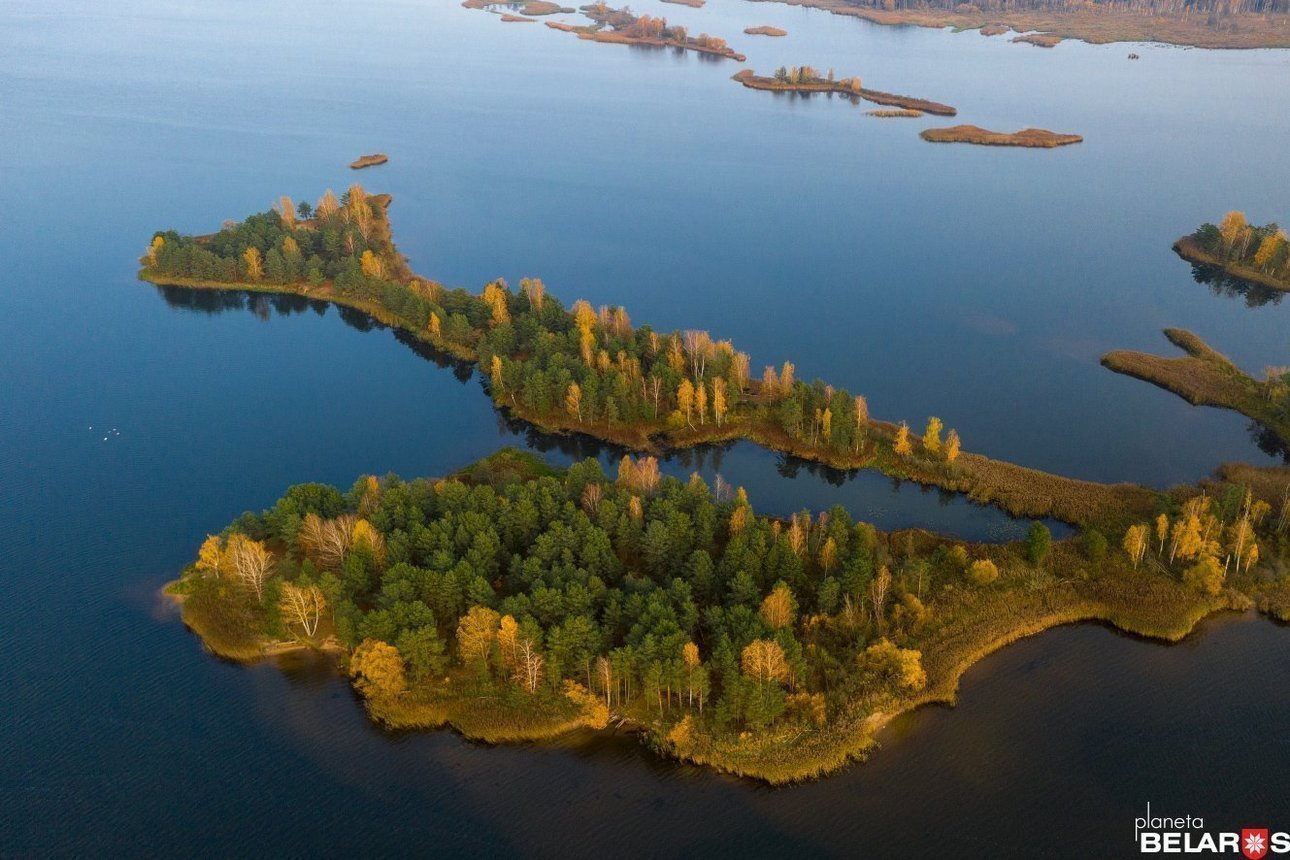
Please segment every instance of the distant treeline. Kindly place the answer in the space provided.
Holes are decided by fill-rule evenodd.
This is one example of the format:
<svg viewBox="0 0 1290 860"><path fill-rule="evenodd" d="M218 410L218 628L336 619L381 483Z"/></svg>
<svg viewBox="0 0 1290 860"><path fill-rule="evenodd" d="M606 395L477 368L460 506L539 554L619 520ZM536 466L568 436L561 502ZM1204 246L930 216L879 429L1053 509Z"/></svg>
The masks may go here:
<svg viewBox="0 0 1290 860"><path fill-rule="evenodd" d="M1175 15L1189 13L1214 14L1219 15L1243 13L1284 13L1290 10L1290 0L1101 0L1091 3L1086 0L976 0L971 4L964 4L956 0L843 0L845 5L890 11L928 9L959 11L1000 11L1009 12L1035 10L1067 11L1112 10L1138 11L1155 15Z"/></svg>

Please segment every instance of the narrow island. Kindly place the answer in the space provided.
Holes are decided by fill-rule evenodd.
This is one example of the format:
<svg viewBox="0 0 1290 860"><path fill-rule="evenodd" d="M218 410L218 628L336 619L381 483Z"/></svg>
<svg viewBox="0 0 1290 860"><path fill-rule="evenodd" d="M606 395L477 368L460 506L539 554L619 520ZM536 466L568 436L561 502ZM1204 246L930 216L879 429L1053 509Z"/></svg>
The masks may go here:
<svg viewBox="0 0 1290 860"><path fill-rule="evenodd" d="M1194 333L1180 329L1170 328L1163 331L1168 340L1185 352L1185 356L1169 358L1128 350L1113 351L1103 356L1100 362L1108 369L1146 381L1177 394L1191 404L1218 407L1236 411L1258 422L1278 437L1283 445L1290 446L1290 367L1268 367L1262 380L1258 380L1244 372L1228 358L1215 350Z"/></svg>
<svg viewBox="0 0 1290 860"><path fill-rule="evenodd" d="M1205 8L1176 6L1165 9L1146 0L1114 0L1093 4L1068 0L1047 0L982 0L970 4L952 0L928 0L898 8L886 0L756 0L817 8L842 16L861 18L881 25L947 28L963 30L1004 27L1022 33L1042 34L1100 44L1115 42L1155 42L1204 48L1290 48L1290 7L1279 4L1270 6L1260 0L1238 0L1230 4Z"/></svg>
<svg viewBox="0 0 1290 860"><path fill-rule="evenodd" d="M753 380L748 355L698 329L666 334L632 323L623 307L563 306L537 279L524 279L517 293L495 280L478 295L416 277L393 244L388 216L391 199L353 186L339 198L328 191L315 206L282 198L276 207L203 237L157 232L142 260L141 278L160 285L300 294L360 309L480 369L495 405L546 428L579 432L634 448L610 478L593 459L556 472L532 456L506 450L442 481L363 477L347 492L316 484L297 485L267 512L246 515L203 543L196 560L168 590L212 653L241 661L303 648L334 652L378 722L397 729L448 727L488 742L536 740L579 729L631 726L659 753L774 783L811 779L865 756L890 717L928 702L952 702L962 672L998 647L1057 625L1095 619L1139 635L1177 641L1213 611L1254 608L1290 620L1290 579L1284 574L1290 469L1229 465L1208 481L1167 491L1071 480L965 452L957 433L930 417L921 436L869 416L866 399L818 381L800 381L789 361ZM881 533L839 507L780 518L757 515L741 489L662 477L653 450L747 437L768 447L841 468L867 467L960 492L1027 517L1055 516L1080 526L1078 535L1055 541L1043 523L1033 522L1025 541L976 545L919 530Z"/></svg>
<svg viewBox="0 0 1290 860"><path fill-rule="evenodd" d="M694 8L700 8L705 5L706 0L659 0L662 2L671 4L688 6Z"/></svg>
<svg viewBox="0 0 1290 860"><path fill-rule="evenodd" d="M536 19L512 14L502 14L499 19L505 23L536 23Z"/></svg>
<svg viewBox="0 0 1290 860"><path fill-rule="evenodd" d="M993 23L984 25L979 28L980 35L987 37L1006 34L1012 30L1009 26L1002 24Z"/></svg>
<svg viewBox="0 0 1290 860"><path fill-rule="evenodd" d="M577 34L579 38L603 43L622 44L660 48L669 47L742 62L747 58L730 48L724 39L704 33L694 36L690 35L687 28L681 25L669 24L666 18L634 14L629 8L615 9L602 2L581 7L582 13L593 21L593 25L577 26L559 22L547 22L550 28Z"/></svg>
<svg viewBox="0 0 1290 860"><path fill-rule="evenodd" d="M1179 256L1198 267L1207 267L1235 279L1281 291L1290 291L1290 239L1275 222L1260 226L1249 225L1243 212L1233 211L1226 214L1220 225L1206 223L1190 234L1179 239L1172 247Z"/></svg>
<svg viewBox="0 0 1290 860"><path fill-rule="evenodd" d="M954 127L926 129L919 133L924 140L937 143L965 143L978 145L1041 148L1051 148L1083 142L1081 135L1056 133L1045 129L1028 128L1014 133L1005 133L992 131L973 125L959 125Z"/></svg>
<svg viewBox="0 0 1290 860"><path fill-rule="evenodd" d="M634 324L623 307L594 307L580 300L567 309L538 279L522 279L516 292L501 280L486 284L481 294L447 287L412 273L390 238L389 195L371 195L355 184L339 198L328 190L315 206L282 198L276 207L206 236L183 236L172 231L156 233L142 261L141 279L161 285L295 294L356 308L481 371L495 406L550 433L580 433L645 454L743 438L791 456L843 470L871 468L896 478L967 494L975 502L995 505L1017 517L1046 518L1113 531L1158 507L1160 493L1132 484L1103 484L1050 474L966 451L958 434L932 415L919 436L906 424L873 419L865 398L824 382L800 380L791 360L754 375L749 354L701 329L667 333Z"/></svg>
<svg viewBox="0 0 1290 860"><path fill-rule="evenodd" d="M772 37L784 37L788 35L787 31L776 27L765 25L760 26L745 28L744 33L750 35L760 35Z"/></svg>
<svg viewBox="0 0 1290 860"><path fill-rule="evenodd" d="M770 77L757 75L751 68L740 71L732 78L748 89L801 94L822 93L835 93L892 107L946 116L955 116L958 110L951 106L927 100L864 88L859 77L836 78L832 70L824 74L810 66L781 67Z"/></svg>
<svg viewBox="0 0 1290 860"><path fill-rule="evenodd" d="M202 543L196 559L166 591L181 603L183 619L215 655L242 662L305 647L335 652L374 721L395 730L449 728L488 743L544 740L576 730L635 729L658 754L777 784L820 777L871 753L877 731L896 715L927 703L953 703L961 675L972 664L1006 644L1061 624L1096 620L1139 635L1175 642L1211 613L1284 596L1285 588L1258 560L1284 542L1288 505L1227 481L1175 493L1148 519L1110 537L1094 530L1058 543L1036 522L1025 540L1003 545L969 544L916 530L883 534L839 508L780 519L757 514L743 490L660 476L655 459L624 457L611 478L593 458L557 472L526 453L505 450L445 480L362 477L347 491L315 483L291 487L271 509L243 516Z"/></svg>
<svg viewBox="0 0 1290 860"><path fill-rule="evenodd" d="M361 169L372 166L384 164L388 162L388 156L382 153L362 155L348 166L352 169Z"/></svg>
<svg viewBox="0 0 1290 860"><path fill-rule="evenodd" d="M1053 48L1064 39L1060 36L1049 33L1028 33L1019 35L1010 40L1014 43L1023 43L1045 48Z"/></svg>

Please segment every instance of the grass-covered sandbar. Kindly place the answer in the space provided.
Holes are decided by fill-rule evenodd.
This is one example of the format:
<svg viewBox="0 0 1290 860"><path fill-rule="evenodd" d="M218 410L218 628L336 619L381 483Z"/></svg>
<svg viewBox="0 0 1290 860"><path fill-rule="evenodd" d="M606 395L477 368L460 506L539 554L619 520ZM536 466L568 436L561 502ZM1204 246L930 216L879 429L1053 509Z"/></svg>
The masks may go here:
<svg viewBox="0 0 1290 860"><path fill-rule="evenodd" d="M1290 370L1284 367L1267 367L1264 379L1259 380L1243 371L1226 356L1215 350L1191 331L1171 328L1164 331L1165 336L1187 355L1170 358L1128 350L1113 351L1103 356L1100 363L1113 371L1138 378L1177 394L1191 404L1226 408L1247 416L1272 431L1285 445L1290 446Z"/></svg>
<svg viewBox="0 0 1290 860"><path fill-rule="evenodd" d="M926 141L937 143L965 143L977 145L1035 148L1052 148L1083 142L1083 137L1077 134L1056 133L1045 129L1029 128L1009 133L992 131L974 125L964 124L946 128L934 128L922 130L919 135Z"/></svg>
<svg viewBox="0 0 1290 860"><path fill-rule="evenodd" d="M387 163L389 159L385 153L363 154L350 164L351 169L360 169Z"/></svg>

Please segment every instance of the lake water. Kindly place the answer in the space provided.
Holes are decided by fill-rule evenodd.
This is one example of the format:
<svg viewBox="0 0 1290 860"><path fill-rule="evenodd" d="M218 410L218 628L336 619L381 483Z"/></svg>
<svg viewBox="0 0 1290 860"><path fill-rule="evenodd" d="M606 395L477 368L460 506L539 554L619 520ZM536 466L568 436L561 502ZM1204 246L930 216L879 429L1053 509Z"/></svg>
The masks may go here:
<svg viewBox="0 0 1290 860"><path fill-rule="evenodd" d="M967 33L880 27L785 5L712 0L700 11L651 1L632 5L728 38L758 72L801 62L862 76L868 86L956 104L960 121L1006 130L1032 125L1085 134L1084 145L1043 152L923 144L916 131L945 120L876 120L840 98L795 99L747 91L728 80L738 64L585 42L535 24L507 24L449 2L8 2L0 6L0 252L0 644L0 852L273 854L507 851L813 851L897 855L934 847L961 855L1125 853L1142 806L1284 825L1290 668L1284 630L1255 619L1219 621L1181 647L1148 646L1091 626L1056 631L1003 652L969 673L961 707L902 719L872 763L818 784L776 792L656 761L627 738L532 749L484 750L446 734L391 738L373 729L326 666L237 668L211 660L154 595L211 531L306 479L347 484L363 472L439 475L507 443L543 450L556 462L615 453L506 424L470 376L436 364L357 316L261 298L226 303L138 284L135 261L155 228L206 231L289 194L301 200L354 181L394 194L395 238L418 271L458 287L536 274L560 297L626 304L637 322L712 329L766 363L783 361L868 395L874 415L920 423L935 412L976 451L1071 475L1163 485L1200 478L1222 460L1267 461L1240 415L1191 408L1174 396L1100 368L1096 358L1110 348L1168 349L1161 327L1190 327L1251 370L1286 361L1284 307L1211 293L1168 248L1175 237L1231 208L1284 223L1290 135L1290 51L1208 52L1165 47L1063 43L1051 52ZM1008 538L1026 527L986 508L875 476L822 473L744 444L676 456L667 469L747 485L758 509L780 513L841 502L883 527L926 525L973 538ZM355 175L344 165L371 150L390 153L390 165ZM789 29L785 40L743 36L756 23Z"/></svg>

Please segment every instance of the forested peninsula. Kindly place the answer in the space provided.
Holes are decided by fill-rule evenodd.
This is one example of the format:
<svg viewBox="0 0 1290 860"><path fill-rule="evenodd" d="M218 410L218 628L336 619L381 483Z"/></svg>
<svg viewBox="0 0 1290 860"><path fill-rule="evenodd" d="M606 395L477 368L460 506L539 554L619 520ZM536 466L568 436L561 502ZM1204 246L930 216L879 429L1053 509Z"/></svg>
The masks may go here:
<svg viewBox="0 0 1290 860"><path fill-rule="evenodd" d="M139 277L160 284L296 293L358 308L456 358L476 365L486 376L495 405L549 432L578 432L646 454L739 438L836 469L873 468L895 477L968 494L976 502L995 504L1012 515L1115 529L1154 508L1160 494L1132 484L1102 484L1049 474L966 451L958 434L935 415L926 418L918 435L907 422L894 423L871 417L865 397L823 382L801 380L790 360L754 375L751 357L703 330L663 333L633 323L624 307L593 307L581 300L567 308L537 279L522 279L516 292L499 280L486 285L480 294L449 288L413 274L391 240L387 195L370 195L355 184L340 199L329 191L315 206L283 199L273 211L258 214L209 236L189 237L170 231L155 234Z"/></svg>
<svg viewBox="0 0 1290 860"><path fill-rule="evenodd" d="M340 198L328 191L315 206L282 198L277 207L203 237L157 232L142 260L141 278L160 284L301 294L360 309L481 370L496 405L549 429L581 432L633 448L611 478L593 459L559 472L526 455L507 450L442 481L363 477L347 492L319 485L294 486L270 511L245 515L203 544L198 558L168 590L182 602L185 621L220 656L244 661L298 647L334 650L377 721L394 728L449 726L486 741L535 740L579 728L632 727L666 755L777 783L818 776L864 756L890 716L927 702L952 701L963 670L1009 641L1066 623L1096 619L1144 636L1176 641L1213 611L1254 607L1290 619L1290 581L1286 576L1289 469L1225 466L1212 481L1167 491L1075 481L968 454L937 417L922 432L872 419L862 396L796 378L790 362L752 378L748 356L698 330L665 334L633 325L623 308L565 307L536 280L525 279L516 293L497 280L476 296L413 275L391 240L388 195L371 195L355 184ZM1025 516L1054 515L1080 526L1078 536L1058 541L1037 521L1025 540L1003 545L970 544L918 530L882 534L840 508L782 518L758 516L742 489L661 477L654 450L738 437L841 468L867 467L962 491Z"/></svg>

